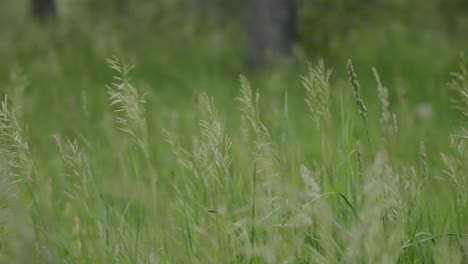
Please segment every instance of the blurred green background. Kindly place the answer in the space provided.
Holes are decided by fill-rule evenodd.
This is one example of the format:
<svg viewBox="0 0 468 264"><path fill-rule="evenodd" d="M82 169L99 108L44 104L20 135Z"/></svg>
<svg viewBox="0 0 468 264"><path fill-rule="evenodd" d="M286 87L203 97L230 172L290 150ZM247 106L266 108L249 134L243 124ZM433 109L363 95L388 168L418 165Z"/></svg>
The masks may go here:
<svg viewBox="0 0 468 264"><path fill-rule="evenodd" d="M249 73L253 66L249 62L249 29L256 27L262 22L262 18L251 18L256 2L267 2L268 11L281 13L286 1L243 0L239 1L217 0L112 0L90 1L55 0L54 16L42 23L33 17L32 2L41 0L20 0L16 1L2 1L0 5L2 72L3 78L13 64L47 65L42 71L62 71L78 76L85 74L91 78L98 78L104 59L114 55L123 56L140 66L137 73L162 83L181 88L194 87L208 74L212 78L235 78L238 73ZM468 40L468 3L462 0L418 0L408 1L386 0L375 1L363 0L312 1L298 0L286 12L294 11L293 24L278 34L291 30L289 38L296 60L295 67L303 67L306 61L321 57L340 74L344 72L344 62L351 57L358 67L372 65L379 69L384 78L392 82L397 78L414 81L420 88L416 93L424 94L432 89L426 85L430 78L442 77L455 66L459 52L466 48ZM272 27L285 27L283 21L271 22ZM164 84L157 89L166 89ZM267 25L264 30L271 30Z"/></svg>

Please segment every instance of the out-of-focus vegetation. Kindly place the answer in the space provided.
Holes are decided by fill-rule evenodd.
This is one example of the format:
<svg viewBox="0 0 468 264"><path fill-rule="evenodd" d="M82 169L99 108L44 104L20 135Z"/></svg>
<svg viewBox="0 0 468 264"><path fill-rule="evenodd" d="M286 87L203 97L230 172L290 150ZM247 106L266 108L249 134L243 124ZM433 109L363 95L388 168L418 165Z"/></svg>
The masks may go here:
<svg viewBox="0 0 468 264"><path fill-rule="evenodd" d="M248 48L249 1L207 0L74 1L56 0L56 15L42 20L33 17L29 0L0 1L0 90L3 98L0 115L0 263L396 263L465 263L468 257L467 157L467 61L460 55L468 49L468 5L463 0L437 1L320 1L298 0L293 61L272 63L257 69L250 64Z"/></svg>

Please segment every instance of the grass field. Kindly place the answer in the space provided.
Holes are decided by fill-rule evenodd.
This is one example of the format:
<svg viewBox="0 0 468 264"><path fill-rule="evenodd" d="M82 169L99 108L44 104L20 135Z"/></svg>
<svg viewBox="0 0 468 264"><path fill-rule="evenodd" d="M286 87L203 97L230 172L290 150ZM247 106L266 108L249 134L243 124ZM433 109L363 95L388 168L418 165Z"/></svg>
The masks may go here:
<svg viewBox="0 0 468 264"><path fill-rule="evenodd" d="M234 35L200 32L188 26L178 33L147 34L148 27L129 31L125 24L98 23L92 30L87 24L67 28L67 24L42 26L24 22L11 27L3 26L0 38L0 86L3 96L0 114L1 141L0 170L0 263L468 263L468 71L468 62L459 55L467 43L448 41L436 32L422 33L409 42L399 27L381 32L360 31L344 44L341 53L324 56L325 60L300 57L296 66L257 73L250 72L241 57L242 47L233 47ZM391 46L384 52L384 34L396 34Z"/></svg>

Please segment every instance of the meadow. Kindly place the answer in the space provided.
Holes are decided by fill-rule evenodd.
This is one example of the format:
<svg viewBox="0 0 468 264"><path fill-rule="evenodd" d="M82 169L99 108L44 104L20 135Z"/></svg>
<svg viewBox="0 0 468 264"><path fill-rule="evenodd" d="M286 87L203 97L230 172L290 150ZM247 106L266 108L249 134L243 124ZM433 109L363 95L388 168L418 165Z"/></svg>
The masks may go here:
<svg viewBox="0 0 468 264"><path fill-rule="evenodd" d="M0 86L2 98L0 115L0 263L468 263L468 63L463 54L466 40L450 41L439 31L423 31L411 40L406 39L414 32L407 32L399 25L357 31L340 46L340 51L332 49L322 56L299 55L297 64L256 72L249 70L241 56L242 47L231 44L238 42L238 28L225 29L228 33L201 30L189 22L178 32L163 29L178 23L170 19L161 21L161 28L150 29L144 15L132 25L122 20L77 20L72 16L65 23L44 25L22 20L21 15L11 27L2 23L0 41Z"/></svg>

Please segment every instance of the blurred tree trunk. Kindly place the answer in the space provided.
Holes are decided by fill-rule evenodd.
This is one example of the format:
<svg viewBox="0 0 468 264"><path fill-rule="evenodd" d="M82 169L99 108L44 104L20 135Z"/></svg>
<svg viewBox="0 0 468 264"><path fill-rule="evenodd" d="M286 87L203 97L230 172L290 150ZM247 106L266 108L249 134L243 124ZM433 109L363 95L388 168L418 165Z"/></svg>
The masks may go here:
<svg viewBox="0 0 468 264"><path fill-rule="evenodd" d="M116 0L115 3L117 11L120 14L126 14L128 10L128 1L126 0Z"/></svg>
<svg viewBox="0 0 468 264"><path fill-rule="evenodd" d="M32 13L35 18L42 20L46 19L47 17L51 17L56 15L55 1L53 0L32 0Z"/></svg>
<svg viewBox="0 0 468 264"><path fill-rule="evenodd" d="M247 24L248 30L248 42L251 63L255 67L259 67L276 60L292 60L294 56L292 47L294 42L297 37L296 20L296 4L295 0L251 0L250 12Z"/></svg>

